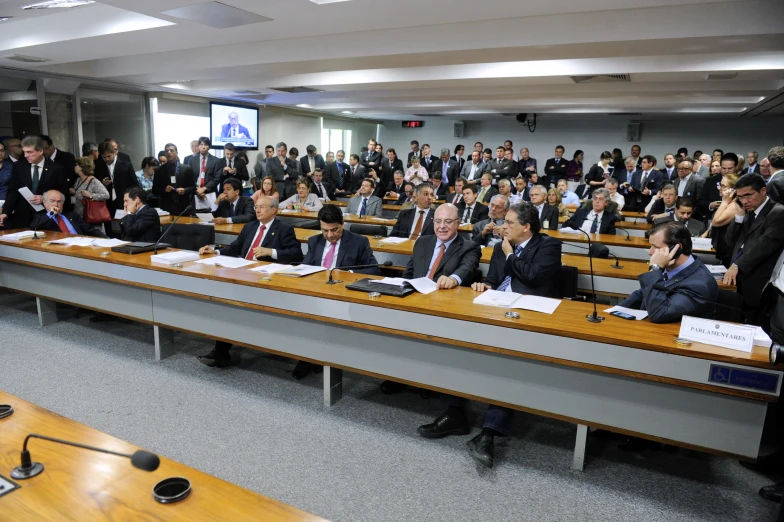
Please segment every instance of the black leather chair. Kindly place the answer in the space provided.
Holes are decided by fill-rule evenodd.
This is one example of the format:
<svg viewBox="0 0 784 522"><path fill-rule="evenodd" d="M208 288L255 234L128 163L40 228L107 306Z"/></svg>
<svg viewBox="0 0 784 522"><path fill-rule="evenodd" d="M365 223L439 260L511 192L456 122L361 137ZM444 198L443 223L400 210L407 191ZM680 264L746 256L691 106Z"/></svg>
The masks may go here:
<svg viewBox="0 0 784 522"><path fill-rule="evenodd" d="M744 316L741 310L743 299L741 295L734 291L719 288L717 302L724 306L716 306L714 318L720 321L726 321L740 323L745 323Z"/></svg>
<svg viewBox="0 0 784 522"><path fill-rule="evenodd" d="M170 224L163 227L163 234L173 227L173 228L166 236L164 242L169 244L174 248L198 251L201 247L215 243L215 233L214 226L209 225L191 224Z"/></svg>
<svg viewBox="0 0 784 522"><path fill-rule="evenodd" d="M388 235L388 227L380 225L352 224L351 224L350 228L351 232L358 234L365 235L387 237Z"/></svg>
<svg viewBox="0 0 784 522"><path fill-rule="evenodd" d="M558 279L559 277L559 298L573 299L577 298L578 280L578 269L575 267L562 265L559 270Z"/></svg>

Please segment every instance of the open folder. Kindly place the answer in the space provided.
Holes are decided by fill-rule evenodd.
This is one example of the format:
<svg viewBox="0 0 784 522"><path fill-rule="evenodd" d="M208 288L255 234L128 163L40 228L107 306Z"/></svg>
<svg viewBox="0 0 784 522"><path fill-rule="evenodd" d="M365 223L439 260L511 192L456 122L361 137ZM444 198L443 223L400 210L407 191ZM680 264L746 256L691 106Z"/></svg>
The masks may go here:
<svg viewBox="0 0 784 522"><path fill-rule="evenodd" d="M529 310L542 313L551 314L555 311L560 304L562 300L529 295L524 295L512 292L505 292L494 290L488 290L474 299L473 303L483 305L509 308Z"/></svg>

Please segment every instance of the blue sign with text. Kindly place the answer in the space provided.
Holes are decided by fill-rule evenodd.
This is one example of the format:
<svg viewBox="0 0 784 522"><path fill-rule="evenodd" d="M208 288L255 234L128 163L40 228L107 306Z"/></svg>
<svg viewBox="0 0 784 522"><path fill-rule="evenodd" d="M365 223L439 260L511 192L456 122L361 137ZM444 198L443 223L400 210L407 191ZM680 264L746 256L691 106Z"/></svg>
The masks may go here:
<svg viewBox="0 0 784 522"><path fill-rule="evenodd" d="M715 383L735 386L769 392L776 392L778 383L778 375L712 364L710 367L710 372L709 381Z"/></svg>

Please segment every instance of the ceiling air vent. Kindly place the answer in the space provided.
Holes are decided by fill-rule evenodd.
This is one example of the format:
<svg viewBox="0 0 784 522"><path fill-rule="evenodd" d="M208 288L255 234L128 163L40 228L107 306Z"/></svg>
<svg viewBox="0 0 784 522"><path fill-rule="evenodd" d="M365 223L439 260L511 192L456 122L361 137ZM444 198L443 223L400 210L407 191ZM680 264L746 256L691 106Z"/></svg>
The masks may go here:
<svg viewBox="0 0 784 522"><path fill-rule="evenodd" d="M273 88L273 90L285 92L290 93L306 93L321 92L325 91L317 89L301 86L296 87L287 87Z"/></svg>
<svg viewBox="0 0 784 522"><path fill-rule="evenodd" d="M601 83L624 82L630 82L630 74L612 74L610 75L592 75L574 76L570 76L574 83L578 84L587 83Z"/></svg>
<svg viewBox="0 0 784 522"><path fill-rule="evenodd" d="M3 57L6 59L20 62L29 63L40 63L44 62L53 61L50 59L30 56L14 54L10 55Z"/></svg>
<svg viewBox="0 0 784 522"><path fill-rule="evenodd" d="M729 80L733 79L737 77L737 72L731 72L727 73L711 73L706 76L706 80Z"/></svg>

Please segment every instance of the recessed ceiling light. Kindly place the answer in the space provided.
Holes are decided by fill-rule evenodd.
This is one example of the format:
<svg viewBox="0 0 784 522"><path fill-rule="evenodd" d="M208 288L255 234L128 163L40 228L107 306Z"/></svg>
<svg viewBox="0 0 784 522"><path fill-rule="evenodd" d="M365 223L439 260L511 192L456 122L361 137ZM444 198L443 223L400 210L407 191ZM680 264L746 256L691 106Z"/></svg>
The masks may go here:
<svg viewBox="0 0 784 522"><path fill-rule="evenodd" d="M309 0L312 2L316 4L321 5L327 4L341 2L348 1L350 0Z"/></svg>
<svg viewBox="0 0 784 522"><path fill-rule="evenodd" d="M32 9L44 9L67 8L79 7L80 6L95 3L95 0L48 0L26 5L20 6L23 10Z"/></svg>

